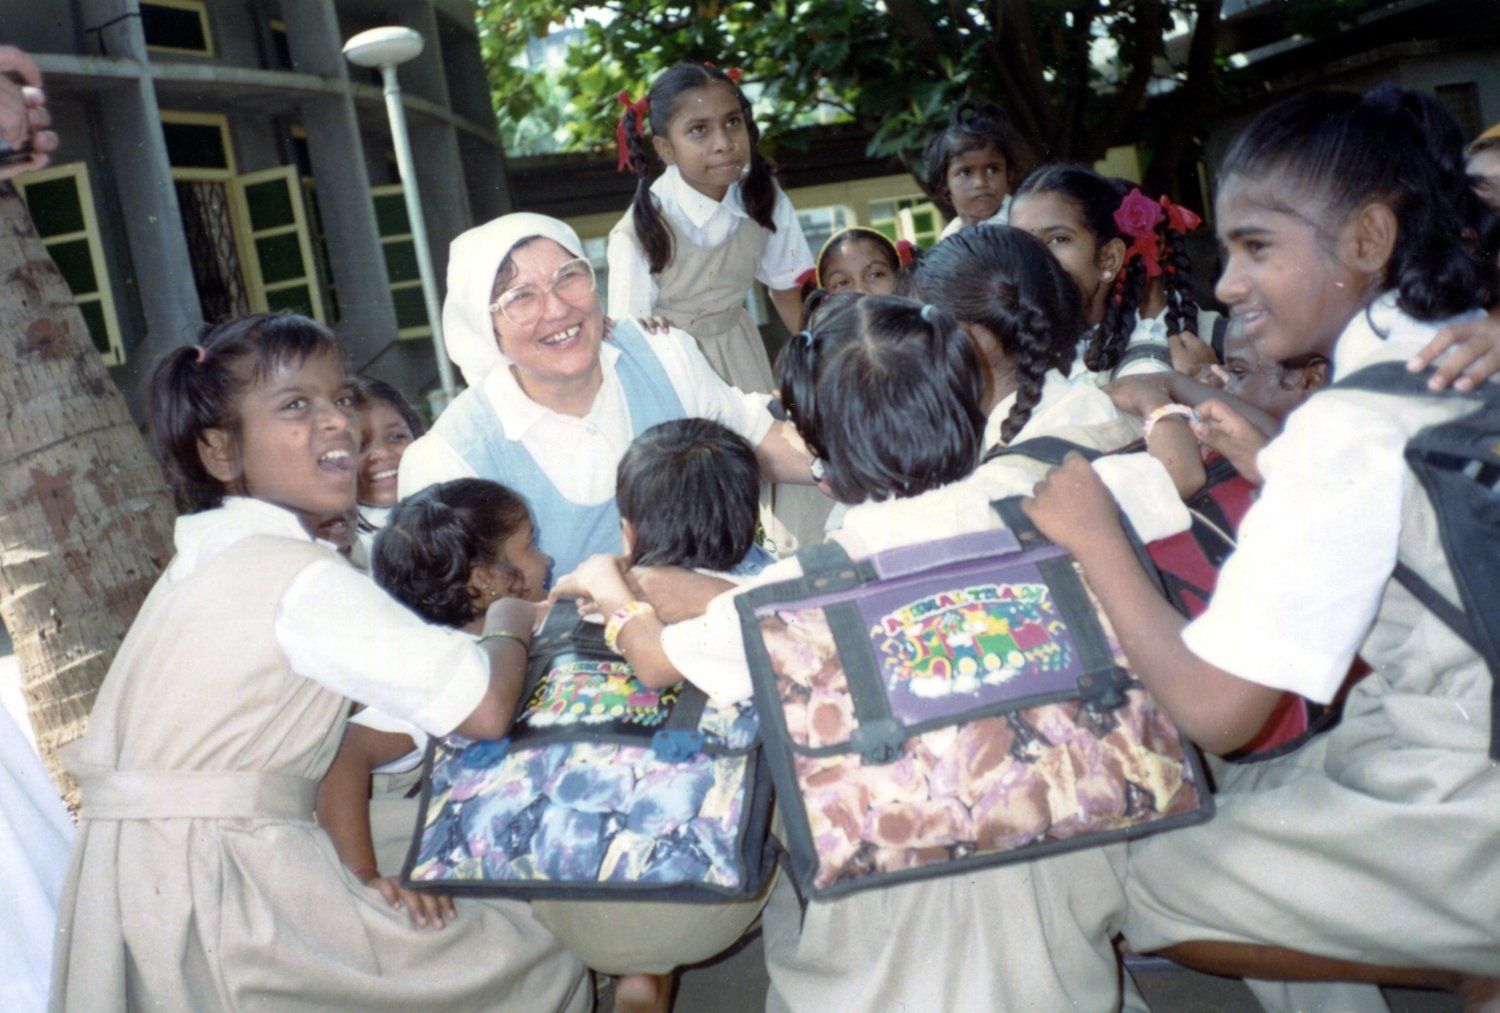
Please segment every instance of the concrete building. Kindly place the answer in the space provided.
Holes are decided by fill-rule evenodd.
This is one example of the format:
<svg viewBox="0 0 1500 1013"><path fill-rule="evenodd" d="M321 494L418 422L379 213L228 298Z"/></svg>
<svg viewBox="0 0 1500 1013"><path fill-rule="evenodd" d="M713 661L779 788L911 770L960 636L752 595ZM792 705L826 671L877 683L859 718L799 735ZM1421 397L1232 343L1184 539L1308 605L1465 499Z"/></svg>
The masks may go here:
<svg viewBox="0 0 1500 1013"><path fill-rule="evenodd" d="M345 39L380 24L409 26L425 38L423 53L399 69L430 246L442 278L450 239L462 230L511 209L503 155L496 131L470 1L460 0L5 0L0 3L0 40L32 53L42 68L61 148L48 169L17 180L42 235L77 296L93 338L127 396L138 399L139 381L161 351L191 340L203 321L255 310L293 308L327 322L342 338L358 369L392 381L414 397L436 386L436 366L378 72L353 66L340 53Z"/></svg>

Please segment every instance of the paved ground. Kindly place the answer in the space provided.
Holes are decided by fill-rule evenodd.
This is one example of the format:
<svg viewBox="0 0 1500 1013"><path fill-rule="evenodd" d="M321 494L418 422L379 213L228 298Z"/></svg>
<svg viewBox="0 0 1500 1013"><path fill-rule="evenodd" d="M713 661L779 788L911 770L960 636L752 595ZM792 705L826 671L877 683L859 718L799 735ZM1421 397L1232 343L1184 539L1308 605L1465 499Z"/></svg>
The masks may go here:
<svg viewBox="0 0 1500 1013"><path fill-rule="evenodd" d="M689 970L682 975L673 1013L762 1013L767 982L759 933L719 960ZM1261 1008L1241 982L1200 974L1159 961L1136 972L1138 986L1150 1005L1151 1013L1259 1013ZM1389 989L1386 997L1392 1013L1460 1013L1460 1004L1450 995ZM987 1011L934 1011L930 1013L991 1013ZM1300 1013L1341 1013L1335 1010L1308 1011ZM1012 1011L1012 1013L1054 1013L1050 1011ZM600 1013L608 1013L609 1005L601 1002Z"/></svg>

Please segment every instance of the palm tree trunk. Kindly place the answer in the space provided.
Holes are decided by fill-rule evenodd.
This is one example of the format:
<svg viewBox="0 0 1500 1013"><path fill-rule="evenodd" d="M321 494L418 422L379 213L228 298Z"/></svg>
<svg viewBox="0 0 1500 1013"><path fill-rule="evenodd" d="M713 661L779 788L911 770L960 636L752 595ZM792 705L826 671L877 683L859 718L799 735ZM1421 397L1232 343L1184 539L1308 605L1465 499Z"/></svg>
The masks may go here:
<svg viewBox="0 0 1500 1013"><path fill-rule="evenodd" d="M0 463L0 616L14 643L22 674L22 689L44 763L70 807L76 811L77 791L57 759L57 749L81 735L100 683L139 606L171 554L172 503L162 475L93 346L69 288L36 233L23 201L10 184L0 184Z"/></svg>

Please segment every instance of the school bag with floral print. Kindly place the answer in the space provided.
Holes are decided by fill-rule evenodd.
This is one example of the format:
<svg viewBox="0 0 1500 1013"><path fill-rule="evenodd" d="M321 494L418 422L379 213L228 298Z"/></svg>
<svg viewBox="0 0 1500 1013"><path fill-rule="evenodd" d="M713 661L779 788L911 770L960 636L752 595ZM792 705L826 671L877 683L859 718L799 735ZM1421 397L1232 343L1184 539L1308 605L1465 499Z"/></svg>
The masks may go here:
<svg viewBox="0 0 1500 1013"><path fill-rule="evenodd" d="M793 878L805 897L817 898L1105 844L1203 821L1213 808L1198 754L1130 672L1113 634L1069 554L1040 535L1011 498L997 504L1008 527L891 550L855 562L833 541L798 553L804 576L748 590L736 598Z"/></svg>
<svg viewBox="0 0 1500 1013"><path fill-rule="evenodd" d="M532 644L521 709L506 739L479 742L458 736L432 739L426 756L419 824L403 868L402 881L412 888L452 894L500 895L527 898L667 900L718 902L756 895L774 860L769 847L770 782L764 767L754 706L713 709L702 692L686 682L660 691L642 686L622 658L605 648L600 625L580 620L574 598L557 601Z"/></svg>

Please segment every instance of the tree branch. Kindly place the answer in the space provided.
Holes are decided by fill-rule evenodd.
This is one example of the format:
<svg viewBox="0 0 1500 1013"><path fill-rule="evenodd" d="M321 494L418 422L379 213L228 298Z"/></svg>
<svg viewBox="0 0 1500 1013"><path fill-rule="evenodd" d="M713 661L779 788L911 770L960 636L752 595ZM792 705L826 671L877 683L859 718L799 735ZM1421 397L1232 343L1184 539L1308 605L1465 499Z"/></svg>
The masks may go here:
<svg viewBox="0 0 1500 1013"><path fill-rule="evenodd" d="M1162 45L1162 5L1160 0L1142 0L1134 8L1136 15L1131 39L1134 56L1129 74L1116 96L1115 102L1104 122L1094 134L1089 148L1091 160L1099 158L1120 135L1139 107L1153 73L1154 60Z"/></svg>

